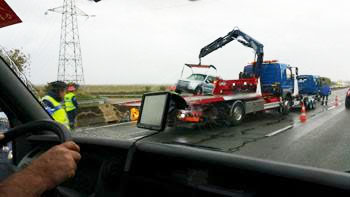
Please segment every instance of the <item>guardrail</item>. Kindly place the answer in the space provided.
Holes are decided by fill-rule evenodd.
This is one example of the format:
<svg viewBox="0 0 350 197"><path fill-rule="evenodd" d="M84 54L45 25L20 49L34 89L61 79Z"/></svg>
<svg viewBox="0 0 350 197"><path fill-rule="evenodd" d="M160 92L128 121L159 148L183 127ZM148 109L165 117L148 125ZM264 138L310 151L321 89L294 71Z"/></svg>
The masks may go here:
<svg viewBox="0 0 350 197"><path fill-rule="evenodd" d="M345 86L339 87L340 86L336 87L331 87L332 90L345 89L350 88L350 86Z"/></svg>
<svg viewBox="0 0 350 197"><path fill-rule="evenodd" d="M106 99L102 98L104 99L98 99L84 100L80 100L79 103L81 105L91 104L95 103L98 104L102 104L106 103Z"/></svg>
<svg viewBox="0 0 350 197"><path fill-rule="evenodd" d="M109 98L141 98L142 96L143 95L135 94L103 94L98 96Z"/></svg>

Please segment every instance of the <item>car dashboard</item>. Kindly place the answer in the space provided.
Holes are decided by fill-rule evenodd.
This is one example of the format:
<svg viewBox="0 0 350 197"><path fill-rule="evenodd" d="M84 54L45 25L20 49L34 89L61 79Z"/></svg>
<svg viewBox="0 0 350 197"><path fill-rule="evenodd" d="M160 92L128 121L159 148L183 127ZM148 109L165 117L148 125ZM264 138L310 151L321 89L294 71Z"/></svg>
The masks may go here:
<svg viewBox="0 0 350 197"><path fill-rule="evenodd" d="M331 196L348 196L350 191L350 175L329 171L255 159L241 156L173 144L162 144L144 140L136 142L121 142L93 139L76 138L75 141L80 145L82 157L75 176L58 187L65 188L65 196L120 196L124 197L139 196L219 196L301 196L310 193L314 195L319 194ZM29 140L34 148L42 152L55 143L51 141L42 142L42 138Z"/></svg>

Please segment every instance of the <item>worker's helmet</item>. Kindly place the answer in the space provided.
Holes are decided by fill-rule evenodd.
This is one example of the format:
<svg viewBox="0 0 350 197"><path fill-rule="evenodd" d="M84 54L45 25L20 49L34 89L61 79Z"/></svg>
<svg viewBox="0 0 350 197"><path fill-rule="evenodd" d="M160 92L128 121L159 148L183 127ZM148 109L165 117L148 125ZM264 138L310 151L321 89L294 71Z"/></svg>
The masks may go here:
<svg viewBox="0 0 350 197"><path fill-rule="evenodd" d="M67 90L67 91L72 92L76 90L76 89L74 85L68 85Z"/></svg>
<svg viewBox="0 0 350 197"><path fill-rule="evenodd" d="M65 82L61 81L56 81L48 83L48 89L56 92L61 91L66 89L67 85Z"/></svg>
<svg viewBox="0 0 350 197"><path fill-rule="evenodd" d="M77 90L79 86L78 84L73 82L69 82L67 85L67 91L72 92Z"/></svg>

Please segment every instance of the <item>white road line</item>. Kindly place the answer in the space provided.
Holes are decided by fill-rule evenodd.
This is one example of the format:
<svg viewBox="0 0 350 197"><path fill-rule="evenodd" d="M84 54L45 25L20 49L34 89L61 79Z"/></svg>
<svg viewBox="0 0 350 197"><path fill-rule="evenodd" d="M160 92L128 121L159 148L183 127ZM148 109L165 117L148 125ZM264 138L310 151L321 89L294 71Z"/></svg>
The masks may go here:
<svg viewBox="0 0 350 197"><path fill-rule="evenodd" d="M266 134L265 137L270 137L282 132L287 130L293 128L293 125L289 125L285 127L270 133Z"/></svg>
<svg viewBox="0 0 350 197"><path fill-rule="evenodd" d="M330 110L331 110L335 108L337 106L332 106L327 109Z"/></svg>

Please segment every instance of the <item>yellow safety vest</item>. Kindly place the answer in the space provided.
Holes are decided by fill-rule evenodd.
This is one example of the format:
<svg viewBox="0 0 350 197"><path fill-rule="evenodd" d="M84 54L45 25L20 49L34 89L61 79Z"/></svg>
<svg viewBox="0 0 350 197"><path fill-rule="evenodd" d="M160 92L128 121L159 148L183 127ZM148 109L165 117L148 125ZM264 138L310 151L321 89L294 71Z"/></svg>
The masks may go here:
<svg viewBox="0 0 350 197"><path fill-rule="evenodd" d="M67 114L63 107L62 107L61 103L57 102L53 97L47 95L42 98L42 100L50 101L49 102L55 107L52 109L47 107L46 109L55 121L59 122L59 123L63 124L69 129L70 129L69 122L69 118L68 120Z"/></svg>
<svg viewBox="0 0 350 197"><path fill-rule="evenodd" d="M65 110L68 112L73 110L76 109L75 105L74 105L72 100L75 95L74 93L71 92L67 93L64 97L65 106Z"/></svg>

